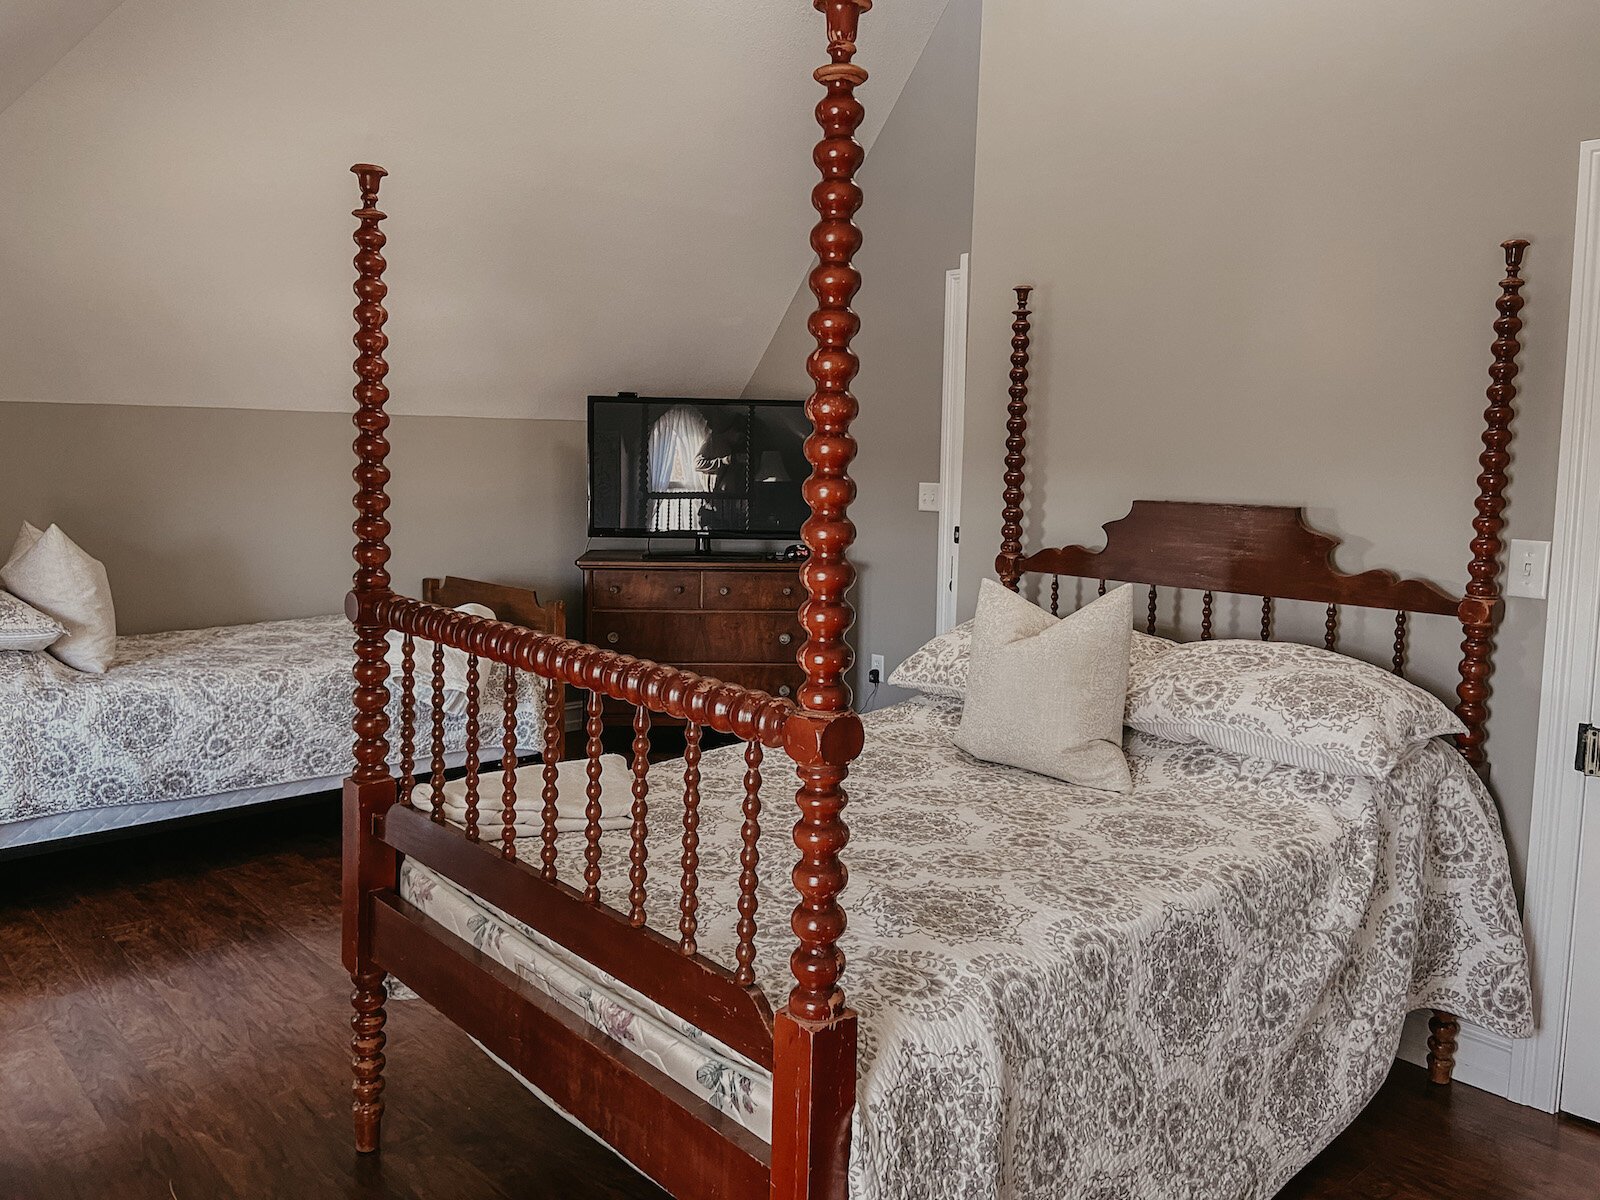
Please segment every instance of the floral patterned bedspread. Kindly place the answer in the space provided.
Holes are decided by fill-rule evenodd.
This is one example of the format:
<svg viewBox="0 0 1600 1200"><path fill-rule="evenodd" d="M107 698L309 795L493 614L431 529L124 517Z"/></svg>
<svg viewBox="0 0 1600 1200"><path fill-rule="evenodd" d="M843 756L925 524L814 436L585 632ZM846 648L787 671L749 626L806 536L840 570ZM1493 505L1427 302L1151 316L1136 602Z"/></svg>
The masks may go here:
<svg viewBox="0 0 1600 1200"><path fill-rule="evenodd" d="M41 652L0 651L0 823L85 809L212 795L272 784L341 776L350 765L352 629L343 616L330 616L119 638L114 664L104 675L80 674ZM526 674L519 676L523 744L531 751L540 746L540 681ZM458 751L464 744L465 717L446 716L447 744ZM485 696L497 696L503 675L486 672ZM498 717L491 743L499 743Z"/></svg>
<svg viewBox="0 0 1600 1200"><path fill-rule="evenodd" d="M960 702L920 697L867 716L866 748L851 778L846 990L861 1016L860 1081L851 1174L854 1200L1269 1198L1365 1106L1390 1068L1408 1011L1437 1006L1510 1038L1532 1031L1526 956L1496 811L1478 779L1446 743L1431 742L1386 780L1336 777L1130 733L1133 794L1098 792L972 759L951 744ZM701 826L701 949L731 964L742 762L736 746L705 755ZM779 1004L789 988L788 759L767 758L758 970L763 988ZM652 925L676 928L678 814L670 766L652 767ZM603 863L610 902L625 894L625 835L607 835ZM708 1099L751 1092L720 1078ZM581 868L580 855L563 849L562 874Z"/></svg>

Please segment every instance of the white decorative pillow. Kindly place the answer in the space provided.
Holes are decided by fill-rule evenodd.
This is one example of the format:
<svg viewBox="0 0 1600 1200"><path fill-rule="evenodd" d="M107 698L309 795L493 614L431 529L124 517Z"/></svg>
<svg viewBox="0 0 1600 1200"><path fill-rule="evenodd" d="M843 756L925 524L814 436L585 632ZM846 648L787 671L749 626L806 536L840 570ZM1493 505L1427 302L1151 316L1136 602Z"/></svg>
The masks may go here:
<svg viewBox="0 0 1600 1200"><path fill-rule="evenodd" d="M1131 585L1121 587L1061 620L994 582L982 582L972 630L971 664L964 708L954 744L977 758L1020 768L1092 788L1125 792L1132 790L1131 774L1121 748L1123 712L1128 681L1133 595Z"/></svg>
<svg viewBox="0 0 1600 1200"><path fill-rule="evenodd" d="M443 711L454 716L466 710L468 654L454 647L444 645L442 655ZM416 694L421 701L431 696L433 655L436 643L428 639L416 636L413 640L413 664ZM397 687L404 663L403 643L405 634L391 629L386 636L388 644L386 655L392 678L391 687ZM494 612L486 606L474 602L457 606L454 611L489 619L496 619Z"/></svg>
<svg viewBox="0 0 1600 1200"><path fill-rule="evenodd" d="M972 639L972 621L967 621L930 640L900 664L888 679L888 684L929 695L962 698L966 695ZM1148 663L1176 644L1170 640L1132 630L1130 646L1130 671L1136 675Z"/></svg>
<svg viewBox="0 0 1600 1200"><path fill-rule="evenodd" d="M0 650L35 651L44 650L63 636L66 630L60 623L7 592L0 590Z"/></svg>
<svg viewBox="0 0 1600 1200"><path fill-rule="evenodd" d="M1178 645L1135 679L1129 691L1127 723L1137 730L1176 742L1202 742L1228 751L1339 776L1385 777L1429 738L1463 732L1461 721L1437 698L1386 670L1325 649L1291 643L1220 640Z"/></svg>
<svg viewBox="0 0 1600 1200"><path fill-rule="evenodd" d="M9 559L0 570L0 583L19 599L61 624L65 632L49 646L49 652L70 667L90 673L104 673L114 659L116 640L115 616L108 579L103 565L83 551L53 523L44 533L25 522Z"/></svg>

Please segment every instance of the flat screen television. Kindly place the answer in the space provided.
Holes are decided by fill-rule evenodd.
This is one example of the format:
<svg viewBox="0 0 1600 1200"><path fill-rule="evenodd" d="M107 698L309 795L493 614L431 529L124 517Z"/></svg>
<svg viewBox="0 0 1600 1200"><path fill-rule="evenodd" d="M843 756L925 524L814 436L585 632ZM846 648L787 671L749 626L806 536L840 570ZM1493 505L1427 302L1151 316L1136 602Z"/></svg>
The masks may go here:
<svg viewBox="0 0 1600 1200"><path fill-rule="evenodd" d="M694 539L698 553L708 552L711 538L794 540L809 513L800 489L810 470L802 446L811 428L800 401L657 398L626 394L588 397L589 531L591 536Z"/></svg>

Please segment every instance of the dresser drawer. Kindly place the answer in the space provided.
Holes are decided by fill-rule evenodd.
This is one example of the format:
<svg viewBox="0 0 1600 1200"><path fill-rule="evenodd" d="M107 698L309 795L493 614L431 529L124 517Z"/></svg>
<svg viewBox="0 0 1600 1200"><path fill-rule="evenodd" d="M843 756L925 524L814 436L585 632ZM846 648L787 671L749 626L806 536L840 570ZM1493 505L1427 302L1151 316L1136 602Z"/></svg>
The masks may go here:
<svg viewBox="0 0 1600 1200"><path fill-rule="evenodd" d="M702 577L703 604L706 609L777 610L796 611L805 594L797 573L768 571L758 572L715 571L707 570Z"/></svg>
<svg viewBox="0 0 1600 1200"><path fill-rule="evenodd" d="M740 663L785 663L791 661L801 642L801 631L795 613L739 612L712 613L596 611L592 616L589 640L597 646L674 665L696 662Z"/></svg>
<svg viewBox="0 0 1600 1200"><path fill-rule="evenodd" d="M692 570L666 570L660 571L628 569L624 570L596 570L592 572L591 595L592 606L597 609L692 609L700 606L700 572Z"/></svg>

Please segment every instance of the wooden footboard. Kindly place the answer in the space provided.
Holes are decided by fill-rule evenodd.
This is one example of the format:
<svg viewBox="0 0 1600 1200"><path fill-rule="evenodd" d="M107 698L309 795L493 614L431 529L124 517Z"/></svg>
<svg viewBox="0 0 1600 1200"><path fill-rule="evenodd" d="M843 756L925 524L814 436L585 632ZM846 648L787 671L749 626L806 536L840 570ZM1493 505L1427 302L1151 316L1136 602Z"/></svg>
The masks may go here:
<svg viewBox="0 0 1600 1200"><path fill-rule="evenodd" d="M527 1059L530 1080L638 1164L653 1163L653 1112L718 1114L703 1102L685 1106L686 1092L619 1045L596 1057L593 1029L558 1014L492 963L403 904L397 896L398 861L410 856L775 1074L775 1093L785 1069L809 1080L818 1073L812 1041L820 1034L830 1059L853 1066L853 1024L842 1010L785 1043L799 1052L779 1061L773 1006L754 982L765 752L777 748L831 784L829 804L840 804L844 765L861 747L856 715L805 712L791 701L572 640L383 592L350 595L349 614L356 627L401 634L397 777L351 784L359 826L350 833L373 873L357 871L351 887L367 894L351 915L355 965L403 979L515 1066ZM699 745L706 729L746 742L734 961L717 963L699 951ZM518 771L517 676L524 671L549 683L586 689L584 828L558 836L559 703L548 704L543 765ZM469 748L500 740L503 750L501 780L487 792L471 754L463 785L465 820L446 821L442 742L445 649L467 654L465 713ZM628 858L607 863L602 857L601 710L608 698L635 709ZM720 1115L697 1135L692 1195L745 1195L753 1162L767 1170L768 1148L752 1159L747 1134L729 1143ZM371 1105L381 1089L381 984L368 983L358 993L358 1077ZM843 880L834 823L802 821L796 835L817 873L804 876L816 899L831 902ZM648 731L657 714L685 722L686 755L681 761L651 764ZM830 956L843 921L813 923L803 897L802 953L819 949ZM672 889L677 928L657 929L647 922L646 899L662 885ZM649 828L679 830L679 858L658 865L649 858ZM560 1046L532 1049L493 1025L496 1013ZM602 881L625 871L628 903L623 909L602 900ZM490 662L504 664L503 695L485 695L481 683ZM604 1075L609 1108L590 1121L596 1072ZM537 839L516 836L531 823L540 830ZM712 1180L727 1180L729 1192L709 1188ZM829 1083L830 1097L851 1090Z"/></svg>
<svg viewBox="0 0 1600 1200"><path fill-rule="evenodd" d="M844 1200L855 1089L856 1023L841 987L846 778L863 740L847 684L851 522L856 317L849 307L861 281L854 267L861 149L853 138L864 114L855 92L867 73L853 62L858 21L872 0L813 0L827 18L829 62L814 73L826 93L817 107L815 267L808 417L804 587L799 703L505 622L447 609L450 580L429 589L430 604L394 594L389 573L385 238L376 204L383 168L359 163L356 252L356 571L346 609L355 629L354 768L345 786L344 959L353 979L354 1118L357 1150L377 1150L383 1105L387 976L398 976L675 1195L694 1198L771 1196L774 1200ZM773 1072L773 1109L770 1147L408 905L398 893L402 857L413 857ZM700 746L706 729L737 737L747 744L734 962L713 962L698 946ZM777 1012L754 982L757 903L765 753L778 748L798 775L793 826L792 990ZM608 863L601 854L601 710L608 699L634 708L626 908L601 901ZM465 820L445 821L442 706L447 647L467 654ZM564 686L587 690L583 830L557 837ZM651 928L645 902L660 877L645 835L669 803L682 848L675 865L676 929ZM540 768L520 770L516 677L530 672L548 682ZM662 714L683 722L686 750L667 787L650 761L649 726ZM499 745L503 771L492 795L483 794L480 751ZM402 640L397 697L390 692L389 634ZM503 695L488 696L484 663L504 664ZM556 867L573 853L582 873L559 878ZM516 835L537 813L537 847ZM391 747L389 709L399 698L398 743ZM414 719L420 698L435 717L426 729Z"/></svg>

